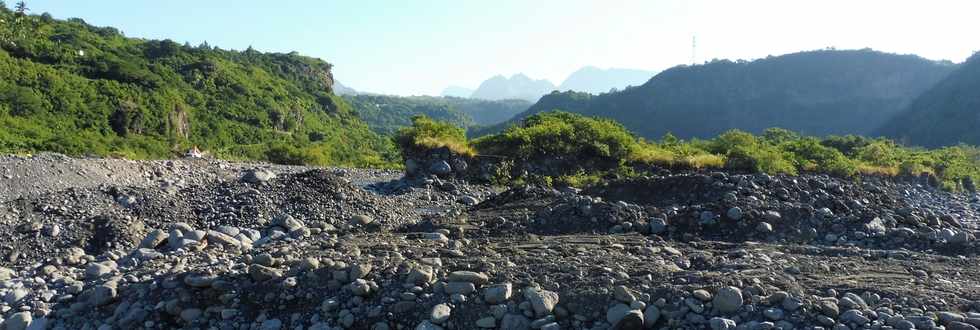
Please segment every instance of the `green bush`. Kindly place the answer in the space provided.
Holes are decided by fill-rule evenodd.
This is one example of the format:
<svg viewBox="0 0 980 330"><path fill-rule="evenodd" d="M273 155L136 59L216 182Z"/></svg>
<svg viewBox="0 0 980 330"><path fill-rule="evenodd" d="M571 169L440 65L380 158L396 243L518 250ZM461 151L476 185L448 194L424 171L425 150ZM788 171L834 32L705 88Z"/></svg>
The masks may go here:
<svg viewBox="0 0 980 330"><path fill-rule="evenodd" d="M458 154L470 156L476 155L474 149L469 146L463 129L446 122L437 121L425 116L416 116L412 118L412 126L402 128L396 133L395 141L404 153L410 153L419 150L432 149L445 147Z"/></svg>
<svg viewBox="0 0 980 330"><path fill-rule="evenodd" d="M726 160L725 167L733 170L749 172L756 172L772 174L797 174L797 170L790 161L789 162L779 150L770 146L743 146L732 149L726 156Z"/></svg>
<svg viewBox="0 0 980 330"><path fill-rule="evenodd" d="M729 130L705 145L713 153L725 156L726 160L725 167L734 170L752 172L760 172L772 174L797 174L797 169L784 152L775 146L759 139L750 133L738 130Z"/></svg>
<svg viewBox="0 0 980 330"><path fill-rule="evenodd" d="M608 168L619 166L638 149L639 145L636 138L620 124L608 119L590 118L566 112L548 112L537 114L527 118L520 124L511 127L499 134L488 136L477 140L473 143L480 152L525 161L548 159L567 161L569 166L576 164L590 164Z"/></svg>
<svg viewBox="0 0 980 330"><path fill-rule="evenodd" d="M264 159L270 162L281 164L295 165L314 164L318 158L308 150L299 149L282 143L276 143L268 147L268 148L265 152Z"/></svg>
<svg viewBox="0 0 980 330"><path fill-rule="evenodd" d="M856 164L845 156L839 150L821 145L819 139L811 137L798 137L794 139L786 140L780 144L780 149L788 154L788 158L798 170L810 172L821 172L843 177L850 177L857 173L857 169Z"/></svg>

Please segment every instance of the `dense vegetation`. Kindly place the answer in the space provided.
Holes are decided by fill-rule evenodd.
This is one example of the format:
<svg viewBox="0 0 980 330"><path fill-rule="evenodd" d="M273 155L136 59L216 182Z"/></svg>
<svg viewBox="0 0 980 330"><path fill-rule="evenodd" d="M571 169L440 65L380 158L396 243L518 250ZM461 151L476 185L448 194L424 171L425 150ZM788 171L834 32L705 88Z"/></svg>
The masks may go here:
<svg viewBox="0 0 980 330"><path fill-rule="evenodd" d="M411 125L411 120L414 116L423 115L441 121L449 122L456 126L465 127L476 125L490 125L502 122L525 110L530 106L530 102L522 100L486 100L452 97L412 96L407 97L384 95L361 94L359 95L347 95L343 97L352 105L355 112L375 131L382 134L392 134L402 127Z"/></svg>
<svg viewBox="0 0 980 330"><path fill-rule="evenodd" d="M594 96L576 92L557 92L547 95L515 120L540 112L557 109L618 120L642 137L657 138L668 132L683 138L711 138L734 127L757 134L769 127L782 127L812 135L850 134L869 135L883 123L901 111L917 96L945 77L956 67L950 63L930 61L916 56L888 54L869 50L842 51L826 50L792 54L751 61L715 61L701 65L676 67L662 72L643 85L616 92ZM499 132L512 123L507 123L479 133Z"/></svg>
<svg viewBox="0 0 980 330"><path fill-rule="evenodd" d="M80 19L57 20L48 15L30 15L22 11L12 11L3 6L0 10L0 140L0 152L54 151L74 155L117 155L135 158L168 157L194 146L227 158L261 159L278 162L369 166L387 164L395 157L393 144L372 132L358 119L345 102L331 92L333 81L330 63L296 54L261 53L250 48L244 51L224 50L204 44L198 46L182 45L169 40L148 40L125 37L115 28L91 26Z"/></svg>
<svg viewBox="0 0 980 330"><path fill-rule="evenodd" d="M915 178L926 177L949 190L972 189L973 183L980 178L980 149L966 145L931 150L903 147L891 140L866 138L853 135L820 138L805 136L785 129L771 128L758 135L738 130L729 130L712 139L681 140L669 134L654 142L639 138L615 121L563 112L545 112L530 116L501 133L467 141L460 138L460 131L452 131L449 124L418 118L414 127L402 131L401 140L406 141L427 141L408 145L413 147L426 146L438 147L450 145L461 151L472 147L477 154L500 156L543 171L536 174L550 182L556 181L572 184L594 182L598 176L609 174L634 175L653 168L692 169L724 169L741 172L779 174L822 173L842 177L856 177L860 175L872 175ZM440 143L440 137L452 137Z"/></svg>
<svg viewBox="0 0 980 330"><path fill-rule="evenodd" d="M948 77L920 96L902 113L886 123L878 133L907 143L931 147L964 143L980 145L980 53L976 53Z"/></svg>
<svg viewBox="0 0 980 330"><path fill-rule="evenodd" d="M412 124L407 127L400 128L394 138L403 154L412 154L416 152L424 152L427 150L441 148L445 147L458 154L469 156L475 155L475 151L467 142L464 130L447 122L437 121L424 116L416 116L412 118Z"/></svg>
<svg viewBox="0 0 980 330"><path fill-rule="evenodd" d="M420 96L406 97L396 96L364 94L360 95L348 95L343 98L349 102L356 113L362 119L375 131L381 134L389 135L395 132L400 128L411 125L412 116L422 115L442 121L448 122L461 127L467 127L473 124L472 118L456 109L451 103L440 97Z"/></svg>

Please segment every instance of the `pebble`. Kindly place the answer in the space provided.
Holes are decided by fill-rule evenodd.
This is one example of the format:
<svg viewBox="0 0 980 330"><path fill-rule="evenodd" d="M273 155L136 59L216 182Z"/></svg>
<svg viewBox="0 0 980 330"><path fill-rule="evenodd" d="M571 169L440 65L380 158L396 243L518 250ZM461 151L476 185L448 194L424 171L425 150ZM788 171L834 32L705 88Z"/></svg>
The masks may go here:
<svg viewBox="0 0 980 330"><path fill-rule="evenodd" d="M0 281L6 281L11 279L15 274L15 272L11 269L3 267L0 267Z"/></svg>
<svg viewBox="0 0 980 330"><path fill-rule="evenodd" d="M351 224L359 226L365 226L370 224L374 222L373 218L367 215L360 214L352 217L351 218Z"/></svg>
<svg viewBox="0 0 980 330"><path fill-rule="evenodd" d="M269 267L258 264L253 264L249 266L248 271L249 274L254 281L261 282L279 278L283 276L282 272L274 268Z"/></svg>
<svg viewBox="0 0 980 330"><path fill-rule="evenodd" d="M495 328L496 328L496 319L492 316L487 316L489 317L484 317L477 320L476 322L476 326L480 328L490 329Z"/></svg>
<svg viewBox="0 0 980 330"><path fill-rule="evenodd" d="M730 219L735 220L737 221L742 219L743 215L742 209L741 208L736 206L737 207L731 207L726 213L727 217Z"/></svg>
<svg viewBox="0 0 980 330"><path fill-rule="evenodd" d="M105 261L107 262L93 263L89 264L86 268L85 273L86 278L91 280L100 278L109 274L115 271L117 266L115 262L111 261Z"/></svg>
<svg viewBox="0 0 980 330"><path fill-rule="evenodd" d="M559 296L557 293L536 288L526 288L524 291L524 297L530 302L535 314L540 317L550 314L559 301Z"/></svg>
<svg viewBox="0 0 980 330"><path fill-rule="evenodd" d="M436 304L432 309L430 313L430 319L433 323L438 324L442 324L446 322L450 318L452 309L446 304Z"/></svg>
<svg viewBox="0 0 980 330"><path fill-rule="evenodd" d="M723 313L733 313L739 310L743 304L743 298L741 290L736 287L728 286L730 287L724 287L718 290L712 300L713 306Z"/></svg>
<svg viewBox="0 0 980 330"><path fill-rule="evenodd" d="M487 287L484 291L484 300L489 304L494 304L492 305L503 303L510 299L512 292L512 287L511 283L504 283L502 284L498 284Z"/></svg>
<svg viewBox="0 0 980 330"><path fill-rule="evenodd" d="M8 318L4 323L6 330L26 330L33 320L33 317L31 313L27 311L15 313Z"/></svg>
<svg viewBox="0 0 980 330"><path fill-rule="evenodd" d="M699 289L700 290L695 290L691 293L695 298L703 302L707 302L711 300L712 300L712 296L707 290Z"/></svg>
<svg viewBox="0 0 980 330"><path fill-rule="evenodd" d="M261 330L280 330L282 327L282 321L278 319L269 319L262 322L259 328Z"/></svg>
<svg viewBox="0 0 980 330"><path fill-rule="evenodd" d="M653 305L648 305L644 311L644 327L650 329L648 328L653 328L661 316L661 311L657 306Z"/></svg>
<svg viewBox="0 0 980 330"><path fill-rule="evenodd" d="M465 295L476 291L476 288L474 284L470 282L448 282L445 286L445 291L449 294L461 294Z"/></svg>
<svg viewBox="0 0 980 330"><path fill-rule="evenodd" d="M252 169L248 171L247 170L242 179L246 182L255 184L262 183L269 181L275 178L276 174L268 170L262 169Z"/></svg>
<svg viewBox="0 0 980 330"><path fill-rule="evenodd" d="M631 303L636 300L636 296L634 294L630 289L625 286L620 285L613 288L614 298L619 301L625 303Z"/></svg>
<svg viewBox="0 0 980 330"><path fill-rule="evenodd" d="M500 325L500 330L523 330L530 329L531 320L523 315L508 313L502 317Z"/></svg>
<svg viewBox="0 0 980 330"><path fill-rule="evenodd" d="M768 308L763 311L764 316L769 319L775 321L783 319L784 315L785 314L783 310L778 308Z"/></svg>
<svg viewBox="0 0 980 330"><path fill-rule="evenodd" d="M651 234L660 234L666 231L667 227L667 223L665 219L659 218L652 218L649 222L649 229Z"/></svg>
<svg viewBox="0 0 980 330"><path fill-rule="evenodd" d="M712 330L732 330L736 329L737 325L734 320L718 317L714 317L709 320L709 324Z"/></svg>
<svg viewBox="0 0 980 330"><path fill-rule="evenodd" d="M618 329L633 329L642 328L644 321L644 314L638 310L633 309L626 304L618 303L608 309L606 315L607 322Z"/></svg>
<svg viewBox="0 0 980 330"><path fill-rule="evenodd" d="M482 273L475 272L469 271L455 271L450 273L447 280L453 282L467 282L472 283L477 286L483 285L489 282L489 278L486 274Z"/></svg>

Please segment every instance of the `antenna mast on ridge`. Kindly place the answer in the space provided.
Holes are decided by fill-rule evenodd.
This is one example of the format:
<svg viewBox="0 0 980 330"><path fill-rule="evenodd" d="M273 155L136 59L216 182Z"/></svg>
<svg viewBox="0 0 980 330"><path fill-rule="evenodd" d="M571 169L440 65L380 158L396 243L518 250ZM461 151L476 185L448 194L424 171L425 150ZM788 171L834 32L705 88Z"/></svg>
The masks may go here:
<svg viewBox="0 0 980 330"><path fill-rule="evenodd" d="M696 36L692 36L692 47L691 60L691 64L692 66L696 64Z"/></svg>

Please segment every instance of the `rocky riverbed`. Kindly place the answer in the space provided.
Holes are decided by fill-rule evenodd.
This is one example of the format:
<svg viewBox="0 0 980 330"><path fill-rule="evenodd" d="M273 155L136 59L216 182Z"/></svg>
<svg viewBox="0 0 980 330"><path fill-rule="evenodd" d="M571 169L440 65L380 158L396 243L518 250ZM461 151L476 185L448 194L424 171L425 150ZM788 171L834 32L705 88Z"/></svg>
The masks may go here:
<svg viewBox="0 0 980 330"><path fill-rule="evenodd" d="M286 166L198 159L155 161L79 159L49 154L30 157L0 156L0 323L4 329L803 329L975 329L980 326L980 266L977 197L947 193L916 184L880 179L843 180L822 176L780 176L688 172L613 181L584 190L525 186L511 189L431 177L405 179L396 171Z"/></svg>

